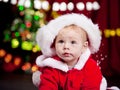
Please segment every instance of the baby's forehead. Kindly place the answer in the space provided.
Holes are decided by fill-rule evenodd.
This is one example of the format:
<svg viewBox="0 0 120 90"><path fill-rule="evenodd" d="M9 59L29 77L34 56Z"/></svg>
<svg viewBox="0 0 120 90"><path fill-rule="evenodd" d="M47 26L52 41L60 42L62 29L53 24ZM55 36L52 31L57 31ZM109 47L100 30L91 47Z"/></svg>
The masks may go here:
<svg viewBox="0 0 120 90"><path fill-rule="evenodd" d="M71 25L66 26L59 31L60 32L64 30L68 31L67 32L71 31L71 30L81 34L87 34L86 31L79 26L73 24Z"/></svg>
<svg viewBox="0 0 120 90"><path fill-rule="evenodd" d="M88 37L87 37L88 35L87 35L86 31L80 27L76 25L69 25L69 26L66 26L59 31L58 35L56 36L63 35L63 36L66 35L66 33L69 33L69 32L75 32L75 33L72 33L72 36L74 36L74 34L76 35L75 33L77 33L78 36L79 36L86 41ZM70 34L71 34L71 33Z"/></svg>

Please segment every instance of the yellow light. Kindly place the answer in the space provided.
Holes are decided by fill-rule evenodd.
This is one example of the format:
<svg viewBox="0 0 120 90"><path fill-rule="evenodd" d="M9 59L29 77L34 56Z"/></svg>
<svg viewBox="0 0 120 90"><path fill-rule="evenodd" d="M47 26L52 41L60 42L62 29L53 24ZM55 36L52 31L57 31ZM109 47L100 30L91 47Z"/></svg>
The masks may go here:
<svg viewBox="0 0 120 90"><path fill-rule="evenodd" d="M35 15L40 16L40 12L38 10L37 12L36 10Z"/></svg>
<svg viewBox="0 0 120 90"><path fill-rule="evenodd" d="M120 29L119 27L116 31L117 36L120 36Z"/></svg>
<svg viewBox="0 0 120 90"><path fill-rule="evenodd" d="M5 62L8 63L12 60L12 55L11 54L7 54L4 59Z"/></svg>
<svg viewBox="0 0 120 90"><path fill-rule="evenodd" d="M0 49L0 57L4 57L6 53L7 52L3 49Z"/></svg>
<svg viewBox="0 0 120 90"><path fill-rule="evenodd" d="M35 45L32 50L34 52L40 51L40 49L38 45Z"/></svg>
<svg viewBox="0 0 120 90"><path fill-rule="evenodd" d="M35 52L37 52L37 48L35 47L33 47L32 51Z"/></svg>
<svg viewBox="0 0 120 90"><path fill-rule="evenodd" d="M19 45L19 41L16 39L12 39L11 44L12 48L17 48Z"/></svg>
<svg viewBox="0 0 120 90"><path fill-rule="evenodd" d="M33 73L34 72L38 70L38 69L37 65L33 65L31 69Z"/></svg>
<svg viewBox="0 0 120 90"><path fill-rule="evenodd" d="M26 38L27 37L29 39L31 39L32 35L31 37L31 34L27 34Z"/></svg>
<svg viewBox="0 0 120 90"><path fill-rule="evenodd" d="M40 26L44 26L45 24L43 19L42 18L39 22Z"/></svg>
<svg viewBox="0 0 120 90"><path fill-rule="evenodd" d="M111 30L110 33L111 36L115 36L116 32L115 34L115 30Z"/></svg>
<svg viewBox="0 0 120 90"><path fill-rule="evenodd" d="M105 37L108 38L110 37L110 31L111 30L107 29L105 30L104 31Z"/></svg>

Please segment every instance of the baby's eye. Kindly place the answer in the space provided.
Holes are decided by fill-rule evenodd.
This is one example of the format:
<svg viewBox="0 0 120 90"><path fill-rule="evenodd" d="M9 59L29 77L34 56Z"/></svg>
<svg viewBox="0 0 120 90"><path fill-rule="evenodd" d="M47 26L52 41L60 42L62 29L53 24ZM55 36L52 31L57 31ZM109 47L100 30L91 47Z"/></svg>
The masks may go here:
<svg viewBox="0 0 120 90"><path fill-rule="evenodd" d="M57 41L60 43L64 43L64 41L62 40Z"/></svg>
<svg viewBox="0 0 120 90"><path fill-rule="evenodd" d="M78 42L74 41L71 41L72 44L76 44Z"/></svg>

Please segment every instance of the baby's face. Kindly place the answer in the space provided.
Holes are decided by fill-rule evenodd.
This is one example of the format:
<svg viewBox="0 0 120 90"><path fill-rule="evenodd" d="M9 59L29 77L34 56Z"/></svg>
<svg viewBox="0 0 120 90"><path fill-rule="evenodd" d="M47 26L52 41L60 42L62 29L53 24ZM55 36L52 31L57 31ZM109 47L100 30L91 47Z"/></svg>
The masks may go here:
<svg viewBox="0 0 120 90"><path fill-rule="evenodd" d="M82 53L83 53L85 49L88 45L86 32L82 29L76 26L68 26L64 28L62 29L61 29L56 38L55 44L56 54L64 61L69 65L72 66L76 64L81 54Z"/></svg>

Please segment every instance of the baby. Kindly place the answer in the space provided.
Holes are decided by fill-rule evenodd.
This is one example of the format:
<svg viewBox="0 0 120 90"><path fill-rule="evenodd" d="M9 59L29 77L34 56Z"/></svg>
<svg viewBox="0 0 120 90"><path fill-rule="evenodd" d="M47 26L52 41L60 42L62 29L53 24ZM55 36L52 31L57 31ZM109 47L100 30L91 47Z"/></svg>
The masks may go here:
<svg viewBox="0 0 120 90"><path fill-rule="evenodd" d="M101 41L101 37L99 29L97 25L93 24L93 22L85 16L83 14L79 14L71 13L73 14L69 14L63 15L51 21L46 25L38 30L36 38L39 45L41 47L42 55L38 56L36 60L36 64L40 67L40 70L34 73L33 74L33 83L38 86L39 90L106 90L107 85L105 80L102 76L102 74L99 67L96 62L92 57L91 54L93 54L99 50L100 45Z"/></svg>

